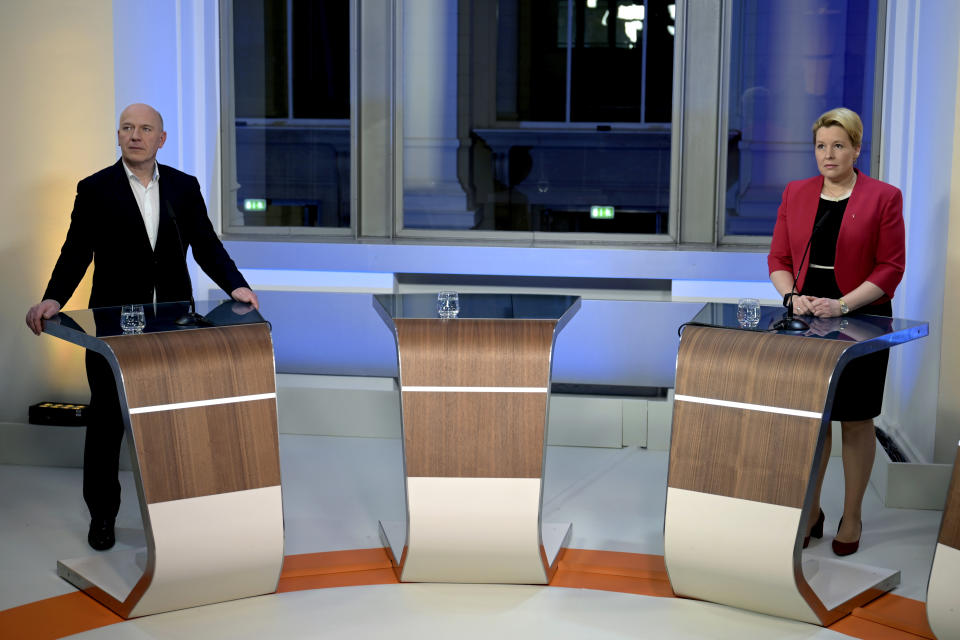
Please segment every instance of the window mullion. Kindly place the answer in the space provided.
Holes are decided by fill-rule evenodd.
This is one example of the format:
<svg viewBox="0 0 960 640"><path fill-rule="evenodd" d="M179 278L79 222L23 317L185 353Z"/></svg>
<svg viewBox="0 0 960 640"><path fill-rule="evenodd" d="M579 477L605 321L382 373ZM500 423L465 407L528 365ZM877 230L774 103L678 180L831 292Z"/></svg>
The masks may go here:
<svg viewBox="0 0 960 640"><path fill-rule="evenodd" d="M642 37L642 57L641 80L641 104L640 108L641 114L641 122L646 124L646 110L647 78L648 59L647 58L647 47L648 35L650 28L650 21L649 0L643 0L644 11L642 25L643 34Z"/></svg>
<svg viewBox="0 0 960 640"><path fill-rule="evenodd" d="M565 83L566 87L565 96L565 122L570 124L571 120L572 71L573 31L574 2L579 0L567 0L567 27L566 68L566 74Z"/></svg>
<svg viewBox="0 0 960 640"><path fill-rule="evenodd" d="M286 20L287 24L287 45L286 49L287 55L287 115L289 119L293 119L294 115L293 102L293 72L294 62L293 19L293 0L287 0Z"/></svg>

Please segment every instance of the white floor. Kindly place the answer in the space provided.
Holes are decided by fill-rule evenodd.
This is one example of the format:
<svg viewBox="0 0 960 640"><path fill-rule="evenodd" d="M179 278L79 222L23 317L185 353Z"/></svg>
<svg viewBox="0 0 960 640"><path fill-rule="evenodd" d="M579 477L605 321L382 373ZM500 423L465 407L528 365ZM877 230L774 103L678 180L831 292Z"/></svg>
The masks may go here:
<svg viewBox="0 0 960 640"><path fill-rule="evenodd" d="M286 593L148 617L78 635L84 638L250 638L367 637L387 631L396 638L485 637L497 634L507 637L599 638L630 637L689 638L826 638L843 636L820 628L700 602L561 588L452 585L386 585ZM380 546L376 521L403 518L402 471L399 440L282 435L281 446L287 555ZM628 448L620 450L550 447L547 458L543 521L573 521L572 547L662 555L662 531L667 467L667 453ZM56 575L56 560L94 554L86 545L87 514L80 495L80 469L0 466L0 593L0 610L74 591ZM860 551L849 559L856 562L902 570L898 594L923 601L941 513L884 508L871 488L864 504L864 534ZM830 543L840 511L843 479L838 457L833 459L828 470L823 501L827 519L824 540L814 541L807 554L832 558ZM131 476L123 475L124 499L117 525L118 547L141 547L143 538Z"/></svg>

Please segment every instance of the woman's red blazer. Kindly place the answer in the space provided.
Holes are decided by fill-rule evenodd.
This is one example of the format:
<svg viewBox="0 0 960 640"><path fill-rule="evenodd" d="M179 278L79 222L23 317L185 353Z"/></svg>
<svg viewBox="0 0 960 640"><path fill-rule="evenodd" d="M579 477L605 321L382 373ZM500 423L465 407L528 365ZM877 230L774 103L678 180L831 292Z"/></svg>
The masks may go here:
<svg viewBox="0 0 960 640"><path fill-rule="evenodd" d="M890 299L903 276L905 265L905 235L902 211L902 194L898 188L870 177L859 171L855 185L846 207L838 237L834 267L837 284L844 295L868 280L886 293L874 303L884 302ZM816 177L787 183L778 212L768 259L769 273L782 269L796 275L796 267L801 266L796 289L801 290L804 282L809 260L799 265L813 228L824 178Z"/></svg>

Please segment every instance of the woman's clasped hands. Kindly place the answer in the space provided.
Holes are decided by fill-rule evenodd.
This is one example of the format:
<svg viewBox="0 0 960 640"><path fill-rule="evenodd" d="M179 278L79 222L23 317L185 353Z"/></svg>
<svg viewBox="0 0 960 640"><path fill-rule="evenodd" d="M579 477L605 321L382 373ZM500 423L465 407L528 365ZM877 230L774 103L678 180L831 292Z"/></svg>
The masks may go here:
<svg viewBox="0 0 960 640"><path fill-rule="evenodd" d="M826 317L837 317L842 315L839 301L837 299L800 295L794 295L793 299L794 315L810 315L823 318Z"/></svg>

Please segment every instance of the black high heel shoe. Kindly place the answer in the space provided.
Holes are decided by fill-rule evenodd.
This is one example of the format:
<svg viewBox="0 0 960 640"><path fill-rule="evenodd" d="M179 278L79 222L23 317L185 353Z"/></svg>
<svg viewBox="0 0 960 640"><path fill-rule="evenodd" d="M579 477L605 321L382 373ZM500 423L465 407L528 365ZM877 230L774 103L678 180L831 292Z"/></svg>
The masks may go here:
<svg viewBox="0 0 960 640"><path fill-rule="evenodd" d="M819 539L823 537L823 531L825 519L825 515L822 509L820 509L818 518L811 530L809 535L804 538L803 548L807 548L810 542L811 537Z"/></svg>
<svg viewBox="0 0 960 640"><path fill-rule="evenodd" d="M832 548L834 553L839 556L845 556L853 554L858 550L862 533L862 522L861 520L860 535L857 540L849 542L844 542L834 539L832 542ZM838 532L842 522L842 516L838 525Z"/></svg>

